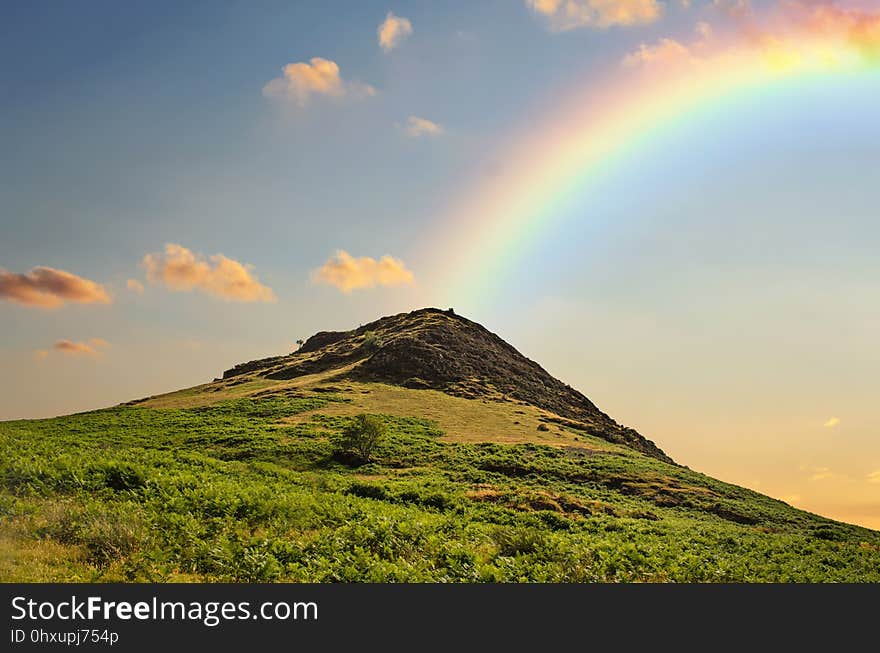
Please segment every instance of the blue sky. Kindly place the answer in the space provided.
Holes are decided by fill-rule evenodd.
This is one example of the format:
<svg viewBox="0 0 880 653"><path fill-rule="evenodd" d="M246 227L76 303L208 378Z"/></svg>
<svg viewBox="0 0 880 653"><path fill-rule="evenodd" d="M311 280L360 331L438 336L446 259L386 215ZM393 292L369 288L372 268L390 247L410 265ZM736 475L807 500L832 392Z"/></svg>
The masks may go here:
<svg viewBox="0 0 880 653"><path fill-rule="evenodd" d="M0 41L0 268L18 276L43 265L103 284L113 303L67 303L56 310L0 300L0 364L6 372L0 382L0 419L39 417L103 406L210 380L235 362L280 353L317 330L350 328L383 315L430 305L450 305L494 330L622 421L639 429L688 465L840 517L880 526L880 484L865 481L880 465L876 331L880 324L880 224L877 220L880 97L877 70L777 89L674 126L619 165L590 193L548 225L486 302L468 305L426 280L443 276L446 251L421 260L426 234L437 233L453 200L507 163L500 158L511 139L539 125L577 88L598 84L641 44L688 43L700 22L723 34L777 7L777 2L754 2L744 18L732 2L639 0L640 7L661 6L660 14L630 23L599 25L599 18L563 31L532 2L133 2L27 2L5 8ZM241 303L211 294L209 281L186 293L167 279L149 280L142 259L176 242L203 259L220 253L248 268L278 301ZM388 254L413 274L416 282L341 291L314 275L339 250L376 260ZM312 93L304 106L263 92L287 64L308 63L316 56L336 63L342 85L335 96ZM377 30L390 11L410 22L413 31L387 53L378 45ZM833 19L846 26L877 17L865 3L826 1L809 5L834 9ZM62 339L85 344L97 337L110 343L95 355L67 356L53 346ZM410 116L431 120L441 133L415 137L406 130ZM146 286L142 294L126 289L129 278Z"/></svg>

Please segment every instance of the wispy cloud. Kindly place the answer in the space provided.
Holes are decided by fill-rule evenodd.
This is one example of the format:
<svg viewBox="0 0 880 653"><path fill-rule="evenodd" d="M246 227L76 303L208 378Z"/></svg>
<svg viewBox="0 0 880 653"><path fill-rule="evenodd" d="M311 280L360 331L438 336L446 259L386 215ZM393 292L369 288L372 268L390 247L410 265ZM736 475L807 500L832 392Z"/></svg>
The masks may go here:
<svg viewBox="0 0 880 653"><path fill-rule="evenodd" d="M151 283L164 285L171 290L180 292L199 291L230 301L249 302L274 302L276 298L272 290L259 282L253 271L253 267L220 254L213 255L207 259L178 244L168 243L165 247L164 253L147 254L142 260L147 273L147 278Z"/></svg>
<svg viewBox="0 0 880 653"><path fill-rule="evenodd" d="M870 483L875 483L880 484L880 469L879 469L872 472L867 475L867 481Z"/></svg>
<svg viewBox="0 0 880 653"><path fill-rule="evenodd" d="M651 45L642 43L637 50L627 55L623 60L623 65L629 67L633 67L641 65L649 65L657 63L663 64L689 57L691 52L688 47L676 40L667 38L663 38L658 43Z"/></svg>
<svg viewBox="0 0 880 653"><path fill-rule="evenodd" d="M378 41L380 46L385 53L389 53L413 33L413 29L410 20L404 17L397 16L392 12L388 11L385 20L378 26L377 31Z"/></svg>
<svg viewBox="0 0 880 653"><path fill-rule="evenodd" d="M351 96L360 97L375 95L376 91L372 86L357 81L347 82L342 79L338 64L330 60L316 57L307 62L288 63L283 67L283 75L272 80L263 87L263 94L267 97L289 101L302 108L306 107L313 95L319 95L335 97Z"/></svg>
<svg viewBox="0 0 880 653"><path fill-rule="evenodd" d="M810 472L809 481L819 481L833 478L837 475L827 467L814 467L809 470Z"/></svg>
<svg viewBox="0 0 880 653"><path fill-rule="evenodd" d="M185 349L192 351L198 351L204 348L205 343L197 338L186 338L179 341L178 344Z"/></svg>
<svg viewBox="0 0 880 653"><path fill-rule="evenodd" d="M624 26L653 23L662 16L665 4L657 0L526 0L526 4L533 12L542 16L547 20L550 28L556 32L588 27L603 29L615 26Z"/></svg>
<svg viewBox="0 0 880 653"><path fill-rule="evenodd" d="M112 299L102 285L69 272L39 265L26 273L13 273L0 268L0 299L24 305L45 308L58 308L66 302L89 304L110 304Z"/></svg>
<svg viewBox="0 0 880 653"><path fill-rule="evenodd" d="M707 22L697 24L697 36L687 42L665 37L653 44L642 44L622 60L625 66L647 66L657 64L664 68L673 65L696 66L710 64L721 54L733 58L748 53L756 56L756 62L781 73L808 64L819 64L830 68L855 56L870 64L880 61L880 12L841 8L829 1L786 0L778 5L775 11L759 16L754 13L748 3L737 0L716 0L713 6L736 18L734 28L717 36ZM823 43L823 48L815 48L816 39Z"/></svg>
<svg viewBox="0 0 880 653"><path fill-rule="evenodd" d="M838 426L842 421L837 417L831 417L822 425L826 428L834 428Z"/></svg>
<svg viewBox="0 0 880 653"><path fill-rule="evenodd" d="M129 290L138 294L143 294L144 290L145 290L143 285L140 281L133 279L127 279L126 285Z"/></svg>
<svg viewBox="0 0 880 653"><path fill-rule="evenodd" d="M407 134L411 137L416 138L424 136L436 136L441 135L444 131L443 126L430 120L416 116L409 116L404 128Z"/></svg>
<svg viewBox="0 0 880 653"><path fill-rule="evenodd" d="M713 0L712 5L718 10L732 17L741 17L751 13L751 6L749 0Z"/></svg>
<svg viewBox="0 0 880 653"><path fill-rule="evenodd" d="M624 57L622 64L627 67L646 66L658 64L662 66L697 59L699 55L709 44L714 33L711 25L705 22L699 22L696 26L695 30L697 37L688 44L669 38L663 38L653 44L642 43L637 49Z"/></svg>
<svg viewBox="0 0 880 653"><path fill-rule="evenodd" d="M377 260L370 257L354 258L345 250L340 250L319 268L312 273L313 282L331 285L343 292L348 293L354 290L379 286L388 286L411 285L415 280L413 273L408 269L402 260L386 255Z"/></svg>
<svg viewBox="0 0 880 653"><path fill-rule="evenodd" d="M65 339L55 342L51 349L67 356L96 356L100 354L102 349L109 347L109 342L100 338L93 338L85 342L78 342ZM36 353L40 358L45 358L50 353L46 350L41 350Z"/></svg>
<svg viewBox="0 0 880 653"><path fill-rule="evenodd" d="M874 61L880 61L880 11L871 11L855 8L842 8L830 1L811 2L804 0L789 0L786 4L793 17L814 34L825 36L843 36L866 57Z"/></svg>
<svg viewBox="0 0 880 653"><path fill-rule="evenodd" d="M708 22L702 21L697 23L695 30L699 37L704 41L708 41L713 35L714 31L711 25Z"/></svg>

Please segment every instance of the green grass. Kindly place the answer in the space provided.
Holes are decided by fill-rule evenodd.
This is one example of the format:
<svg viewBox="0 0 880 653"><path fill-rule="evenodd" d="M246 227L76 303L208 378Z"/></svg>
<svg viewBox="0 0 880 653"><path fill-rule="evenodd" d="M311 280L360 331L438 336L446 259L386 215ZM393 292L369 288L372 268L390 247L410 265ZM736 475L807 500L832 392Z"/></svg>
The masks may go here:
<svg viewBox="0 0 880 653"><path fill-rule="evenodd" d="M438 581L442 582L597 581L753 582L757 581L880 582L880 533L827 520L756 493L616 447L589 447L589 436L569 431L565 445L450 440L435 421L401 414L384 415L389 433L370 464L352 468L334 457L334 442L353 418L338 408L353 399L325 393L318 396L225 399L215 404L173 408L122 407L47 420L0 423L0 581Z"/></svg>

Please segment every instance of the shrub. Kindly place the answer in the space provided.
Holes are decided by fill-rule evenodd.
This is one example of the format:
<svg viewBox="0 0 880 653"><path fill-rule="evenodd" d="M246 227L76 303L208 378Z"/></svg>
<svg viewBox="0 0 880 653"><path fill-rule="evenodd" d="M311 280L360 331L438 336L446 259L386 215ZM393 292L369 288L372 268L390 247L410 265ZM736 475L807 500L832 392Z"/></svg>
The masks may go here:
<svg viewBox="0 0 880 653"><path fill-rule="evenodd" d="M510 528L497 527L492 534L500 555L505 556L514 556L520 554L530 554L536 552L545 545L545 535L537 529L524 526L517 526Z"/></svg>
<svg viewBox="0 0 880 653"><path fill-rule="evenodd" d="M365 334L363 342L363 348L368 351L374 351L380 348L383 343L380 337L374 332L370 331Z"/></svg>
<svg viewBox="0 0 880 653"><path fill-rule="evenodd" d="M146 478L144 473L140 470L130 465L112 463L106 465L103 469L104 485L107 487L116 491L135 490L143 487L146 483Z"/></svg>
<svg viewBox="0 0 880 653"><path fill-rule="evenodd" d="M387 427L380 417L375 415L361 414L355 417L353 422L344 432L340 443L343 450L352 453L362 462L370 462L377 447L386 435Z"/></svg>
<svg viewBox="0 0 880 653"><path fill-rule="evenodd" d="M387 498L387 492L384 487L366 483L356 482L348 488L348 493L356 496L364 498L383 499Z"/></svg>

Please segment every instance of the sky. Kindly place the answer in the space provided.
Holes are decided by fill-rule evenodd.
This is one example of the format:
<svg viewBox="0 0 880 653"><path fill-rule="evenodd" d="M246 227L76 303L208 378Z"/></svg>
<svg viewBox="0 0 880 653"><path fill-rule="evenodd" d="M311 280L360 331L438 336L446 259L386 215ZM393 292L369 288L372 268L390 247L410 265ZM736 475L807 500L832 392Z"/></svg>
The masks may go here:
<svg viewBox="0 0 880 653"><path fill-rule="evenodd" d="M880 219L880 7L875 0L501 0L429 2L35 2L5 7L0 40L0 419L37 418L96 408L209 381L237 362L292 351L296 341L320 330L349 329L385 315L427 306L450 307L488 327L685 465L825 515L880 529L880 345Z"/></svg>

